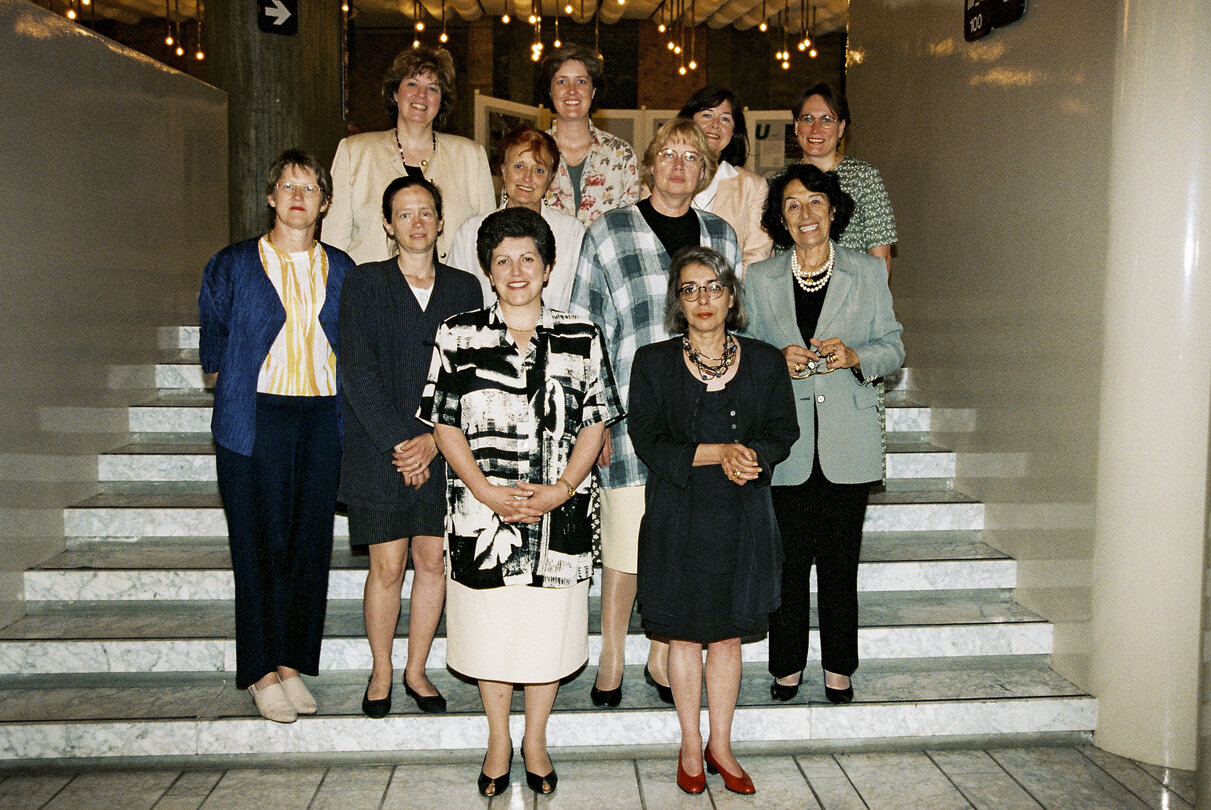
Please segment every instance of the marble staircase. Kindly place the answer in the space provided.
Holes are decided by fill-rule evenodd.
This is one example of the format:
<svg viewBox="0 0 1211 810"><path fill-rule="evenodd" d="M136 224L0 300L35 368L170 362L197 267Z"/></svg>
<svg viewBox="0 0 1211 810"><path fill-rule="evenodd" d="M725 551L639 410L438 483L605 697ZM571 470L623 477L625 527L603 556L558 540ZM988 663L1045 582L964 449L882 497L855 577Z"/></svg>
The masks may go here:
<svg viewBox="0 0 1211 810"><path fill-rule="evenodd" d="M25 574L26 615L0 630L0 755L9 760L59 760L65 758L419 751L481 749L486 732L475 687L445 670L441 629L427 666L451 706L446 716L422 715L396 686L394 713L380 722L362 717L359 703L371 659L361 625L360 598L367 558L349 553L346 520L338 515L321 677L310 680L322 713L283 727L258 718L247 695L235 689L231 574L208 430L211 400L196 364L197 328L162 329L163 362L132 378L154 377L157 394L129 411L129 442L98 457L98 493L64 511L67 550ZM861 668L855 678L857 701L848 707L828 704L812 671L796 702L778 705L769 698L765 640L744 645L745 674L735 721L735 740L858 744L897 738L1080 734L1093 729L1097 702L1047 667L1054 629L1012 600L1017 564L981 541L983 505L953 490L955 455L929 441L940 417L915 399L907 370L888 393L888 484L872 493L866 520L859 581ZM561 688L548 734L552 747L669 744L679 739L675 715L642 680L646 641L635 618L627 642L628 661L621 708L596 710L587 698L595 673L590 666ZM397 670L403 672L403 641L396 644ZM591 626L596 626L597 589L594 583ZM590 660L596 660L598 638L590 637ZM407 633L406 601L399 634Z"/></svg>

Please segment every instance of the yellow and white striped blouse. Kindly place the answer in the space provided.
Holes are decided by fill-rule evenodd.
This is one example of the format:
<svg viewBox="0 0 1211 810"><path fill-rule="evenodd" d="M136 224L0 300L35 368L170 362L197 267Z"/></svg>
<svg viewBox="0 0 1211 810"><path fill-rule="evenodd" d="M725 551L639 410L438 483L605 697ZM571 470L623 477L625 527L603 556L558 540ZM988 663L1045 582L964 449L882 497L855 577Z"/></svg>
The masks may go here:
<svg viewBox="0 0 1211 810"><path fill-rule="evenodd" d="M326 299L326 286L329 268L326 253L317 241L308 252L290 254L279 250L265 235L258 242L259 255L266 273L282 301L286 314L285 324L275 339L259 373L257 392L288 396L332 396L336 394L336 357L319 322L319 314Z"/></svg>

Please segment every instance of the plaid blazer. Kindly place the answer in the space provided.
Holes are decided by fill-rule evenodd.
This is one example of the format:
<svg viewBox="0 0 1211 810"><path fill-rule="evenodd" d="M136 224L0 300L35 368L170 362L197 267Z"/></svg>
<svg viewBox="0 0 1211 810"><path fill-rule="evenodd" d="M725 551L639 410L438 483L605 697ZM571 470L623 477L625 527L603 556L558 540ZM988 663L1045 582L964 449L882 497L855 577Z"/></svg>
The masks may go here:
<svg viewBox="0 0 1211 810"><path fill-rule="evenodd" d="M606 212L587 229L582 245L569 311L593 321L601 329L622 402L627 401L633 357L637 348L671 338L664 324L670 257L635 205ZM644 485L647 471L633 449L624 420L611 426L612 454L609 466L599 470L602 486L610 488ZM699 220L700 245L719 250L740 277L742 260L734 230L721 217L693 208Z"/></svg>

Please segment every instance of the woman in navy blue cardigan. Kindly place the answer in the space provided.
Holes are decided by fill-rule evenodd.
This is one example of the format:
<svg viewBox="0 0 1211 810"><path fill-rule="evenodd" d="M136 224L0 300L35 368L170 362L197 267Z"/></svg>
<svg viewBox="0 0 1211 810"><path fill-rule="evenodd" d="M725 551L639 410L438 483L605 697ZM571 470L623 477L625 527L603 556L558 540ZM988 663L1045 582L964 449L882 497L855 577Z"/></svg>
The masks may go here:
<svg viewBox="0 0 1211 810"><path fill-rule="evenodd" d="M345 253L315 241L316 225L330 202L332 187L328 170L309 153L291 149L280 156L269 171L266 192L274 223L266 235L231 245L212 257L205 270L199 301L201 331L200 358L207 385L215 388L212 423L219 489L227 521L235 588L236 684L250 692L261 715L276 722L293 722L299 714L315 713L318 706L298 674L318 675L340 457L340 417L337 316L342 283L353 262Z"/></svg>

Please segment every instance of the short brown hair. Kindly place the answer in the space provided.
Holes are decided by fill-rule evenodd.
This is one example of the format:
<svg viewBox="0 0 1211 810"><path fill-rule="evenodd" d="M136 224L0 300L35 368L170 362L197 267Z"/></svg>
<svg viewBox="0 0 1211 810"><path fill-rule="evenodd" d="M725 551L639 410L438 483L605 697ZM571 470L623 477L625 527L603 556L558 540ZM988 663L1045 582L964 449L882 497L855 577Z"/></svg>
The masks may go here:
<svg viewBox="0 0 1211 810"><path fill-rule="evenodd" d="M394 59L382 81L382 94L388 118L394 123L398 116L398 108L395 96L401 83L405 79L425 73L431 73L437 78L441 93L439 110L434 122L436 126L442 126L455 100L455 71L452 57L446 49L421 46L401 51Z"/></svg>
<svg viewBox="0 0 1211 810"><path fill-rule="evenodd" d="M710 148L704 132L699 125L690 118L676 117L662 124L657 130L644 153L642 162L644 182L651 188L653 184L653 169L659 153L672 141L681 140L690 143L703 158L703 172L695 191L695 195L708 187L718 169L718 159Z"/></svg>
<svg viewBox="0 0 1211 810"><path fill-rule="evenodd" d="M507 152L516 147L520 147L520 152L529 151L534 155L535 159L547 165L552 173L558 165L560 158L560 152L554 139L550 134L529 126L524 126L514 129L501 140L498 149L499 162L503 166L507 158Z"/></svg>
<svg viewBox="0 0 1211 810"><path fill-rule="evenodd" d="M310 170L315 174L321 193L321 204L331 201L333 189L331 176L327 167L312 154L303 150L292 148L281 153L271 166L267 174L266 196L272 197L281 178L287 168L292 167L302 170Z"/></svg>

